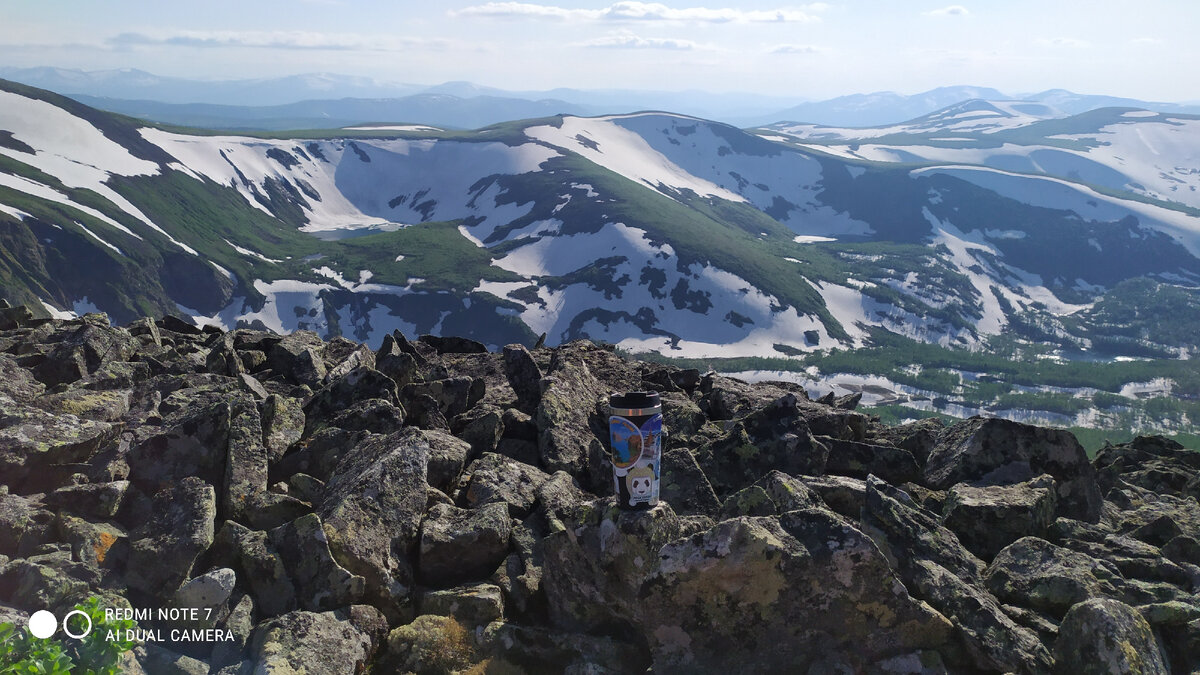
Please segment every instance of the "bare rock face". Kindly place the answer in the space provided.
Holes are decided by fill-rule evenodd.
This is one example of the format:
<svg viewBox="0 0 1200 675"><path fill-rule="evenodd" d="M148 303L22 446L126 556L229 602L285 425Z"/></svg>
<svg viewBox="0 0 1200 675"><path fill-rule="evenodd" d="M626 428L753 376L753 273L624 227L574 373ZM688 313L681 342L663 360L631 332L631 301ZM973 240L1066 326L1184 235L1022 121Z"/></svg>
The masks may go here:
<svg viewBox="0 0 1200 675"><path fill-rule="evenodd" d="M38 608L63 613L90 595L123 607L206 607L205 626L232 636L216 644L151 643L123 657L125 671L155 673L563 672L1040 673L1190 672L1200 667L1200 455L1156 436L1104 448L1091 463L1069 433L997 420L972 418L947 427L935 419L888 428L850 397L810 400L799 384L757 383L630 359L590 341L489 352L469 339L391 334L377 351L343 338L197 327L173 317L114 328L99 314L68 321L39 320L11 307L0 315L0 620L20 622ZM662 394L666 424L660 504L644 512L617 509L607 455L606 396L645 388Z"/></svg>

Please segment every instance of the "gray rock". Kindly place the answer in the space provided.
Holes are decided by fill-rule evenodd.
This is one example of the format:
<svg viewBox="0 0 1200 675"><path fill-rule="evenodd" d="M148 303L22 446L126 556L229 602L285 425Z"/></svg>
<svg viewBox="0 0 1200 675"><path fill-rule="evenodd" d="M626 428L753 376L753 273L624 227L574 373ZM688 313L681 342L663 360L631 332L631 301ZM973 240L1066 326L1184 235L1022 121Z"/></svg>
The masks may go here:
<svg viewBox="0 0 1200 675"><path fill-rule="evenodd" d="M171 604L176 607L206 609L212 609L221 621L228 614L229 604L236 582L236 572L229 568L218 568L196 577L187 582L176 591Z"/></svg>
<svg viewBox="0 0 1200 675"><path fill-rule="evenodd" d="M992 560L1002 548L1024 536L1044 536L1055 519L1057 495L1053 478L1047 474L1029 481L1013 485L976 487L965 484L958 484L950 489L943 508L943 524L954 532L970 551L984 560Z"/></svg>
<svg viewBox="0 0 1200 675"><path fill-rule="evenodd" d="M146 673L157 675L209 675L209 666L201 660L176 652L152 642L140 645L134 650L139 663Z"/></svg>
<svg viewBox="0 0 1200 675"><path fill-rule="evenodd" d="M816 508L825 508L826 504L822 499L820 495L811 489L801 480L779 471L772 471L755 483L755 486L762 488L773 504L775 512L780 513L796 510L802 510ZM854 510L855 518L860 509ZM861 499L856 502L861 506Z"/></svg>
<svg viewBox="0 0 1200 675"><path fill-rule="evenodd" d="M543 376L542 371L524 346L519 344L512 344L504 346L503 357L505 374L510 385L516 394L518 407L532 411L537 405L541 395L540 382Z"/></svg>
<svg viewBox="0 0 1200 675"><path fill-rule="evenodd" d="M829 454L825 469L826 473L865 479L867 475L873 474L892 484L896 485L917 479L921 473L916 461L909 451L897 447L818 436L817 440L829 447Z"/></svg>
<svg viewBox="0 0 1200 675"><path fill-rule="evenodd" d="M1123 581L1121 574L1111 565L1081 553L1057 546L1038 537L1023 537L999 552L984 575L986 587L1002 601L1046 611L1060 619L1072 605L1096 597L1120 597L1119 587Z"/></svg>
<svg viewBox="0 0 1200 675"><path fill-rule="evenodd" d="M802 476L797 479L807 488L814 493L832 510L850 519L858 518L865 506L867 486L866 481L842 476L822 476L818 477Z"/></svg>
<svg viewBox="0 0 1200 675"><path fill-rule="evenodd" d="M243 372L238 375L239 384L242 389L253 396L255 400L262 401L272 396L255 377Z"/></svg>
<svg viewBox="0 0 1200 675"><path fill-rule="evenodd" d="M405 413L402 408L386 400L373 398L356 402L347 408L337 412L329 419L330 426L353 431L363 431L386 435L399 431L405 424Z"/></svg>
<svg viewBox="0 0 1200 675"><path fill-rule="evenodd" d="M486 453L468 467L467 473L465 498L468 505L472 508L495 502L505 503L514 518L523 518L528 515L536 502L538 488L551 477L537 468L497 454Z"/></svg>
<svg viewBox="0 0 1200 675"><path fill-rule="evenodd" d="M409 624L396 628L387 635L387 656L383 665L389 672L397 672L426 674L458 672L464 671L475 659L474 650L470 636L462 625L452 617L433 615L421 615Z"/></svg>
<svg viewBox="0 0 1200 675"><path fill-rule="evenodd" d="M423 383L407 384L401 392L401 400L406 402L424 394L435 400L442 415L447 419L463 414L485 397L486 389L483 378L459 377L452 377Z"/></svg>
<svg viewBox="0 0 1200 675"><path fill-rule="evenodd" d="M498 567L507 555L512 525L506 504L490 502L477 509L462 509L452 506L439 504L431 508L421 525L419 567L422 580L430 585L443 587L466 581L486 578Z"/></svg>
<svg viewBox="0 0 1200 675"><path fill-rule="evenodd" d="M73 558L96 569L119 569L124 567L129 553L130 540L127 531L115 523L107 522L93 522L64 513L59 513L57 520L58 540L70 544Z"/></svg>
<svg viewBox="0 0 1200 675"><path fill-rule="evenodd" d="M34 400L33 405L56 415L70 414L83 419L105 422L119 422L129 411L130 405L131 389L119 389L100 391L85 389L70 389L64 392L44 395Z"/></svg>
<svg viewBox="0 0 1200 675"><path fill-rule="evenodd" d="M722 505L718 517L721 521L742 516L753 517L778 515L775 504L765 489L757 485L752 485L729 496Z"/></svg>
<svg viewBox="0 0 1200 675"><path fill-rule="evenodd" d="M252 633L253 623L254 604L250 595L242 595L232 607L224 622L224 629L230 632L233 639L222 641L214 645L210 656L211 672L221 672L221 668L240 668L244 663L247 667L246 671L248 675L252 666L248 661L243 662L246 645Z"/></svg>
<svg viewBox="0 0 1200 675"><path fill-rule="evenodd" d="M112 424L80 419L73 415L54 415L39 409L19 404L5 394L0 393L0 447L5 449L0 455L0 481L17 491L25 493L53 490L65 483L69 474L65 475L62 466L84 462L91 458L101 446L115 435L116 429Z"/></svg>
<svg viewBox="0 0 1200 675"><path fill-rule="evenodd" d="M269 454L263 443L263 432L261 419L257 406L248 399L233 400L230 412L227 452L221 504L225 518L246 522L246 512L267 496Z"/></svg>
<svg viewBox="0 0 1200 675"><path fill-rule="evenodd" d="M1107 675L1121 673L1136 673L1150 675L1166 675L1168 671L1150 626L1137 611L1121 602L1110 599L1092 599L1073 606L1063 619L1055 646L1055 672L1076 675Z"/></svg>
<svg viewBox="0 0 1200 675"><path fill-rule="evenodd" d="M130 481L148 493L177 482L187 476L197 477L214 486L224 483L231 418L231 406L228 400L199 406L199 399L183 392L176 392L168 400L180 407L169 414L160 430L151 432L133 446L129 453Z"/></svg>
<svg viewBox="0 0 1200 675"><path fill-rule="evenodd" d="M155 494L147 521L132 534L126 581L130 587L146 594L168 599L190 575L195 560L213 543L216 513L216 497L213 487L196 478L189 476Z"/></svg>
<svg viewBox="0 0 1200 675"><path fill-rule="evenodd" d="M268 365L273 372L297 384L303 384L315 389L320 387L327 373L324 362L317 350L323 350L324 344L316 333L310 331L302 330L289 334L267 350Z"/></svg>
<svg viewBox="0 0 1200 675"><path fill-rule="evenodd" d="M267 449L270 461L275 462L282 458L291 444L299 440L303 435L305 420L301 402L296 399L272 393L261 405L261 417L263 429L263 444Z"/></svg>
<svg viewBox="0 0 1200 675"><path fill-rule="evenodd" d="M538 443L542 466L551 472L563 470L579 478L585 487L598 490L605 481L611 481L611 474L600 475L604 453L601 441L593 434L589 419L602 404L604 391L584 360L573 360L559 351L552 362L549 375L542 381L542 392L535 416L539 432Z"/></svg>
<svg viewBox="0 0 1200 675"><path fill-rule="evenodd" d="M484 626L494 621L504 619L502 589L496 585L479 583L428 592L420 599L421 614L454 617L465 627Z"/></svg>
<svg viewBox="0 0 1200 675"><path fill-rule="evenodd" d="M829 449L814 438L798 407L798 398L793 394L788 394L743 417L721 438L703 446L695 452L696 459L719 497L727 495L751 484L772 470L779 470L791 474L819 475L823 473Z"/></svg>
<svg viewBox="0 0 1200 675"><path fill-rule="evenodd" d="M55 610L73 605L77 601L81 601L89 590L87 582L76 578L68 573L69 565L53 564L47 560L46 564L24 559L16 559L0 565L0 603L32 613L44 609Z"/></svg>
<svg viewBox="0 0 1200 675"><path fill-rule="evenodd" d="M317 514L309 514L271 530L268 534L268 539L275 554L282 562L301 609L316 610L334 609L357 603L363 599L365 591L365 579L346 570L335 560L330 550L328 537Z"/></svg>
<svg viewBox="0 0 1200 675"><path fill-rule="evenodd" d="M425 512L429 453L425 445L391 437L369 437L345 454L327 483L324 500L318 507L334 558L347 570L366 579L366 597L382 606L390 616L401 614L408 603L414 568L407 554L416 547L421 515Z"/></svg>
<svg viewBox="0 0 1200 675"><path fill-rule="evenodd" d="M256 627L250 647L250 653L256 673L303 673L307 675L355 675L364 671L382 642L387 623L376 609L361 604L329 612L295 611L271 620Z"/></svg>
<svg viewBox="0 0 1200 675"><path fill-rule="evenodd" d="M946 489L960 482L978 482L982 484L1011 484L1029 480L1043 473L1052 475L1057 483L1058 515L1094 523L1099 520L1102 501L1094 470L1085 452L1073 435L1063 430L1036 427L1001 419L971 418L948 428L929 457L924 474L925 484L936 489Z"/></svg>
<svg viewBox="0 0 1200 675"><path fill-rule="evenodd" d="M50 541L54 533L55 514L24 498L8 494L0 494L0 555L28 557L37 547Z"/></svg>
<svg viewBox="0 0 1200 675"><path fill-rule="evenodd" d="M944 616L953 617L967 653L976 668L1034 673L1047 671L1051 663L1050 655L1033 633L1018 625L1001 610L998 602L989 594L978 587L984 564L964 548L953 533L939 524L934 516L920 509L906 493L890 486L872 476L868 478L861 523L864 530L875 540L911 593L931 605Z"/></svg>
<svg viewBox="0 0 1200 675"><path fill-rule="evenodd" d="M381 399L395 405L399 405L396 385L394 381L382 373L367 366L358 366L340 377L332 379L313 396L304 407L306 418L306 431L310 432L318 427L320 423L330 421L346 408L351 406L355 403L369 399Z"/></svg>
<svg viewBox="0 0 1200 675"><path fill-rule="evenodd" d="M43 393L45 389L45 385L35 379L29 371L19 366L17 362L5 354L0 354L0 393L8 396L17 403L28 404Z"/></svg>
<svg viewBox="0 0 1200 675"><path fill-rule="evenodd" d="M676 448L663 452L660 485L660 500L667 501L678 514L716 515L721 505L711 485L690 451L685 448ZM615 487L608 487L604 494L611 494ZM612 485L611 477L608 484Z"/></svg>
<svg viewBox="0 0 1200 675"><path fill-rule="evenodd" d="M466 461L472 454L472 447L465 441L443 431L406 429L405 433L412 434L414 441L419 436L429 449L428 481L429 485L444 491L454 484L463 471Z"/></svg>

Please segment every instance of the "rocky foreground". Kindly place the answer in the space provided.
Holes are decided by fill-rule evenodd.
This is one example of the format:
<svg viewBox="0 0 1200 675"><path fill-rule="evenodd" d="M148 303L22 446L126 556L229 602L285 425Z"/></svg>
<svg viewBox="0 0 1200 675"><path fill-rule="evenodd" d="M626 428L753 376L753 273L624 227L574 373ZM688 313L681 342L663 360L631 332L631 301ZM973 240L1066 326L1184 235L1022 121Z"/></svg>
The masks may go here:
<svg viewBox="0 0 1200 675"><path fill-rule="evenodd" d="M979 417L945 427L934 419L891 428L854 409L857 399L810 401L801 387L785 383L747 384L731 378L631 361L586 341L530 350L514 344L495 354L466 339L393 335L376 350L339 338L325 342L312 333L201 330L171 317L112 328L102 314L71 320L33 320L24 308L0 309L0 621L21 622L36 609L64 612L89 595L114 608L201 608L201 620L139 621L151 637L125 658L125 671L154 673L567 672L1190 673L1200 668L1200 455L1159 437L1104 448L1091 463L1071 433ZM669 434L662 466L664 503L647 513L616 510L605 452L607 393L648 389L662 392Z"/></svg>

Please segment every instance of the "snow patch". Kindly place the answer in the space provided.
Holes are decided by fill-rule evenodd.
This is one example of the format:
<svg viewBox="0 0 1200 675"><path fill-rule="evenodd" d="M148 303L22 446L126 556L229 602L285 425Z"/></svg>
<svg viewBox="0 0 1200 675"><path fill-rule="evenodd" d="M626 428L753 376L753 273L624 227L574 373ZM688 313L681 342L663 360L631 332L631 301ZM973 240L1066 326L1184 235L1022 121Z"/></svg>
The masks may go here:
<svg viewBox="0 0 1200 675"><path fill-rule="evenodd" d="M81 223L74 221L76 225L82 229L89 236L101 244L109 248L121 256L126 256L121 249L103 239L97 235Z"/></svg>
<svg viewBox="0 0 1200 675"><path fill-rule="evenodd" d="M837 241L837 238L812 235L799 235L793 238L793 242L803 244L808 243L831 242Z"/></svg>

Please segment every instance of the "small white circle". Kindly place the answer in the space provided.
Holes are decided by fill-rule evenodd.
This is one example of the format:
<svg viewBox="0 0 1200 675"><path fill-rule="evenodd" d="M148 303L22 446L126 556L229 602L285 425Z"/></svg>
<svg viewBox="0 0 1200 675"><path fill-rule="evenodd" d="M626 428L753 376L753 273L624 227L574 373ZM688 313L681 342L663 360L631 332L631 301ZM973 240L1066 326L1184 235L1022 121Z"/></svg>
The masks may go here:
<svg viewBox="0 0 1200 675"><path fill-rule="evenodd" d="M48 638L53 635L57 627L57 619L52 613L46 610L39 610L31 615L28 621L29 632L35 637L42 639Z"/></svg>
<svg viewBox="0 0 1200 675"><path fill-rule="evenodd" d="M80 610L73 610L64 617L62 625L64 632L69 636L76 639L80 639L89 635L92 629L92 621L87 613ZM81 616L87 621L87 628L83 630L80 634L71 633L68 627L68 623L72 616L77 614Z"/></svg>

